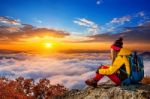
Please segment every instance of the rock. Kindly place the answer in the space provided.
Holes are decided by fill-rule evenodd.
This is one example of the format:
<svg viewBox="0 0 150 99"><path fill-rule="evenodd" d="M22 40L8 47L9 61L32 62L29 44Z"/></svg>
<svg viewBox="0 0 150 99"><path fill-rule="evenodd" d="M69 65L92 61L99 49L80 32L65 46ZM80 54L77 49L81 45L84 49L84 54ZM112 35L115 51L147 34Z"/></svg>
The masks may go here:
<svg viewBox="0 0 150 99"><path fill-rule="evenodd" d="M99 85L97 88L89 87L85 88L87 89L81 90L75 89L77 90L72 90L67 93L63 96L59 97L56 98L59 99L150 99L150 85L147 84L147 85L142 84L126 86L116 86L112 84L103 84Z"/></svg>

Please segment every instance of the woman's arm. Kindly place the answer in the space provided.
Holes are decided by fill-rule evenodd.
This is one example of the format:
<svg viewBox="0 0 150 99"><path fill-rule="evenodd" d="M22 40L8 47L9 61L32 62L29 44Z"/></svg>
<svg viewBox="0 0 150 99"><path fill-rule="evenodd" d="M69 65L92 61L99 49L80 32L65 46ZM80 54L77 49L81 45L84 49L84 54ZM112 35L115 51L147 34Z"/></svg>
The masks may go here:
<svg viewBox="0 0 150 99"><path fill-rule="evenodd" d="M112 66L111 66L107 69L99 69L99 73L105 75L110 75L116 72L124 63L124 61L122 57L121 56L117 56L117 57L114 62Z"/></svg>

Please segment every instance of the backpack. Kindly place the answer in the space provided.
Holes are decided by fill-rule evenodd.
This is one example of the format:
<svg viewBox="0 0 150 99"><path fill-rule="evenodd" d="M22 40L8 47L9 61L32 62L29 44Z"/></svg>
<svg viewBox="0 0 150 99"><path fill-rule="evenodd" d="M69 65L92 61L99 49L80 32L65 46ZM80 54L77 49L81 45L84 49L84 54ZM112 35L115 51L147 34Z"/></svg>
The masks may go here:
<svg viewBox="0 0 150 99"><path fill-rule="evenodd" d="M124 85L135 84L139 82L143 79L144 75L144 66L142 56L141 58L138 54L137 56L137 52L133 52L130 56L127 57L129 61L130 65L131 72L129 76L124 80L122 81L122 85Z"/></svg>

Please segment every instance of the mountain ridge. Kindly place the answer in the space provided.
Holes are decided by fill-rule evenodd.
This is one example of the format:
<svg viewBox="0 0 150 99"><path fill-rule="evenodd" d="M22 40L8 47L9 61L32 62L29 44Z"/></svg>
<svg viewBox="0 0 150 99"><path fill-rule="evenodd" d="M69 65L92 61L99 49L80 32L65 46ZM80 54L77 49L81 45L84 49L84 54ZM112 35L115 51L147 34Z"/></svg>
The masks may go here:
<svg viewBox="0 0 150 99"><path fill-rule="evenodd" d="M116 86L112 84L109 84L105 83L107 84L102 84L97 87L98 88L87 87L86 89L82 90L77 90L79 89L73 90L72 90L67 93L63 96L59 97L56 98L59 99L150 99L150 84L140 84L125 86Z"/></svg>

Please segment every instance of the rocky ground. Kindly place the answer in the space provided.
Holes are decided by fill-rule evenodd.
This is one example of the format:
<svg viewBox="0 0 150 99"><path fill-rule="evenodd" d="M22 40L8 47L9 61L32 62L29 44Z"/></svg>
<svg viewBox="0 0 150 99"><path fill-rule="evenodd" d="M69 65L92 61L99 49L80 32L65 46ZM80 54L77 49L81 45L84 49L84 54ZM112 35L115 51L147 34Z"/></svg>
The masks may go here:
<svg viewBox="0 0 150 99"><path fill-rule="evenodd" d="M85 88L87 89L81 90L75 90L75 89L70 91L63 96L59 97L56 98L59 99L150 99L150 84L142 84L126 86L116 86L112 84L103 84L99 85L97 88L89 87Z"/></svg>

